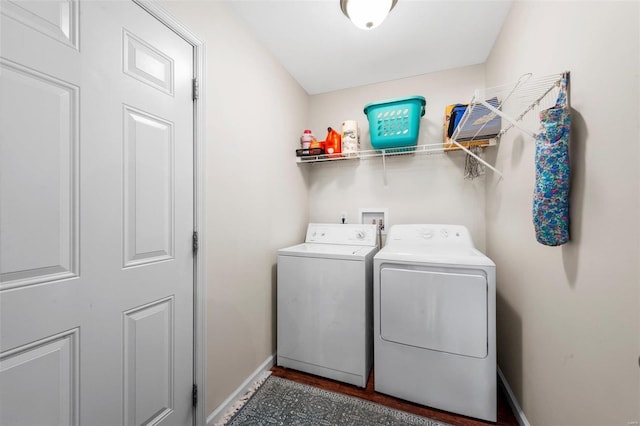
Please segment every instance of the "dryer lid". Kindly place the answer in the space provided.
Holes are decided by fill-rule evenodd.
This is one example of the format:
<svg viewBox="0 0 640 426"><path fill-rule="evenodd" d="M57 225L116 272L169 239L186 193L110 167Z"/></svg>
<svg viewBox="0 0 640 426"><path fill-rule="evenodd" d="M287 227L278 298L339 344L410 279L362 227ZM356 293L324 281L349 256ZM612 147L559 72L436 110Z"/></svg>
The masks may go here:
<svg viewBox="0 0 640 426"><path fill-rule="evenodd" d="M410 224L408 225L393 225L389 231L385 247L376 255L376 259L402 262L484 266L496 266L491 260L475 248L469 231L465 226L459 225L427 224Z"/></svg>

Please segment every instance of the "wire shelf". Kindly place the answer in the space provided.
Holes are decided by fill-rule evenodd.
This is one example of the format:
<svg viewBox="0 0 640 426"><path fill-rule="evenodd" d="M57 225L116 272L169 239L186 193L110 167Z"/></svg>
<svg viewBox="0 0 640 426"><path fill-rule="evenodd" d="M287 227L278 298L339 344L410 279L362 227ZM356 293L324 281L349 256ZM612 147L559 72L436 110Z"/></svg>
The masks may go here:
<svg viewBox="0 0 640 426"><path fill-rule="evenodd" d="M333 154L313 155L300 157L296 157L297 163L311 163L348 160L367 159L385 157L399 156L415 154L428 155L433 155L460 149L456 147L446 146L441 143L436 144L429 144L406 147L400 147L377 150L364 150L357 153L347 153ZM496 139L490 139L485 146L492 146L496 145Z"/></svg>

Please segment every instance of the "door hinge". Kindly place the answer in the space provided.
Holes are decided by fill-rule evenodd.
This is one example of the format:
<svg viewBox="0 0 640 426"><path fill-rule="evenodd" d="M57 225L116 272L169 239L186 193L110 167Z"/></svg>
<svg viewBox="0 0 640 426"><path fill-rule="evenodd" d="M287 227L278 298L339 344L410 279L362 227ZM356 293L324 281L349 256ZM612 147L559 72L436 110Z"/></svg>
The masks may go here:
<svg viewBox="0 0 640 426"><path fill-rule="evenodd" d="M198 398L198 389L196 384L193 384L192 391L192 406L195 407L197 406Z"/></svg>
<svg viewBox="0 0 640 426"><path fill-rule="evenodd" d="M192 235L192 247L193 255L197 255L198 251L198 243L199 245L198 232L196 231L194 231Z"/></svg>
<svg viewBox="0 0 640 426"><path fill-rule="evenodd" d="M199 84L197 79L195 77L192 81L192 100L196 101L199 97Z"/></svg>

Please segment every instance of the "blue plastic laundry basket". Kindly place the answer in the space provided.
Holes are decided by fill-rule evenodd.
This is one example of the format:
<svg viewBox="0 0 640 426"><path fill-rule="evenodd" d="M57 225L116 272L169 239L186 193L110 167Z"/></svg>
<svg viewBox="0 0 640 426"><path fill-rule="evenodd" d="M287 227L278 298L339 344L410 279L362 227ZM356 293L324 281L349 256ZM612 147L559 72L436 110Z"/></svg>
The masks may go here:
<svg viewBox="0 0 640 426"><path fill-rule="evenodd" d="M371 144L374 149L383 149L412 146L417 145L420 123L420 119L425 113L426 99L421 96L409 96L411 97L396 98L367 104L364 108L364 112L367 116L369 124Z"/></svg>

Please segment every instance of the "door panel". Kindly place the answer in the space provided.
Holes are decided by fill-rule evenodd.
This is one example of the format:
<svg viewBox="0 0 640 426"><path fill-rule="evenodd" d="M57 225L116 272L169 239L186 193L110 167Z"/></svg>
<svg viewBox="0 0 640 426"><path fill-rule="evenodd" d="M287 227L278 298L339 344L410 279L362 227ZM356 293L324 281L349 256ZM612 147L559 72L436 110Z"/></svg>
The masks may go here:
<svg viewBox="0 0 640 426"><path fill-rule="evenodd" d="M172 371L175 367L173 354L174 344L174 298L171 297L124 313L124 352L124 397L125 425L132 425L155 424L174 410L173 379Z"/></svg>
<svg viewBox="0 0 640 426"><path fill-rule="evenodd" d="M366 316L365 309L366 284L364 276L364 262L333 259L326 259L291 256L278 256L277 322L278 355L297 361L341 372L356 374L360 373L365 357Z"/></svg>
<svg viewBox="0 0 640 426"><path fill-rule="evenodd" d="M123 45L124 43L123 56L124 72L133 77L147 84L173 96L174 91L173 84L174 80L173 76L174 70L172 59L151 45L125 30L123 37Z"/></svg>
<svg viewBox="0 0 640 426"><path fill-rule="evenodd" d="M173 218L174 200L174 132L173 123L125 105L124 110L124 203L124 267L172 259L174 251L174 222Z"/></svg>
<svg viewBox="0 0 640 426"><path fill-rule="evenodd" d="M10 2L0 1L0 113L0 206L0 403L2 415L17 416L15 424L58 424L87 425L146 424L187 425L192 423L191 390L193 382L193 257L190 245L193 228L193 105L191 97L194 52L190 45L131 1L86 1ZM16 362L24 359L32 368L20 368ZM37 416L45 411L53 414L44 421Z"/></svg>
<svg viewBox="0 0 640 426"><path fill-rule="evenodd" d="M78 252L78 188L77 184L78 164L78 87L6 60L0 59L0 93L12 102L2 102L0 109L0 166L3 174L0 183L2 198L0 209L2 232L0 238L0 288L5 289L73 277L77 274ZM25 194L38 194L38 197L26 197Z"/></svg>
<svg viewBox="0 0 640 426"><path fill-rule="evenodd" d="M383 268L380 273L380 333L383 340L421 348L479 358L485 358L488 352L487 313L487 279L483 275L388 268Z"/></svg>
<svg viewBox="0 0 640 426"><path fill-rule="evenodd" d="M3 14L53 39L76 49L78 48L78 0L73 0L25 1L5 0L2 6Z"/></svg>
<svg viewBox="0 0 640 426"><path fill-rule="evenodd" d="M26 426L52 424L59 425L77 425L79 402L79 392L78 379L79 361L77 345L79 330L75 329L13 350L5 354L0 361L0 400L0 425ZM13 391L17 388L27 389L31 403L39 409L24 410L23 394Z"/></svg>

